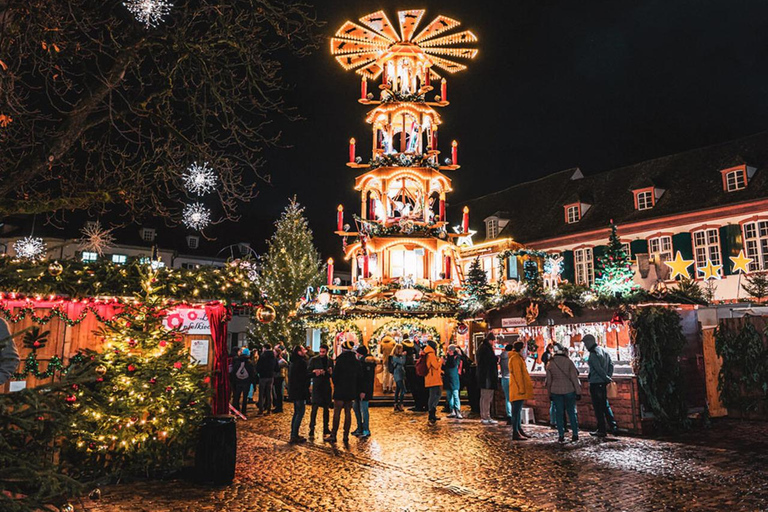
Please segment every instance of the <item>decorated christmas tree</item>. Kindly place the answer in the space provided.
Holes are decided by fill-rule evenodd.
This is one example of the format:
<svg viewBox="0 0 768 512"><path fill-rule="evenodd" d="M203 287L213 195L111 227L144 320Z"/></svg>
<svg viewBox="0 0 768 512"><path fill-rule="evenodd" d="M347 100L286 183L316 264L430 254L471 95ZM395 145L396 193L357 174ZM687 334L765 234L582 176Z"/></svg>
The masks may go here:
<svg viewBox="0 0 768 512"><path fill-rule="evenodd" d="M181 331L165 327L166 304L156 293L159 286L156 271L145 265L145 274L142 284L142 292L134 302L126 304L125 314L107 323L100 333L104 341L102 353L93 355L98 376L96 384L83 386L73 385L71 393L64 398L74 412L68 438L67 454L71 460L78 461L85 472L93 468L101 474L154 474L172 470L182 465L196 438L196 431L203 417L209 410L208 379L197 362L190 359Z"/></svg>
<svg viewBox="0 0 768 512"><path fill-rule="evenodd" d="M460 307L464 311L471 314L482 310L489 299L491 295L491 288L488 283L487 273L482 269L479 258L476 258L470 265L464 284L464 295L461 301Z"/></svg>
<svg viewBox="0 0 768 512"><path fill-rule="evenodd" d="M611 297L628 293L637 288L632 279L634 272L632 268L629 256L623 246L617 232L617 226L611 221L611 232L607 249L604 255L598 258L596 266L596 276L594 290L600 295Z"/></svg>
<svg viewBox="0 0 768 512"><path fill-rule="evenodd" d="M266 300L274 307L276 314L275 320L268 324L255 321L250 331L250 336L258 343L269 343L273 345L280 343L291 345L302 342L305 336L304 328L295 316L298 301L307 294L308 287L316 290L322 282L322 265L319 253L313 243L313 234L304 215L304 209L293 198L276 224L276 230L268 244L268 250L263 260L261 269L257 281L260 289L266 296Z"/></svg>
<svg viewBox="0 0 768 512"><path fill-rule="evenodd" d="M742 285L743 290L749 294L749 296L759 302L768 296L768 272L759 272L748 275L744 275L746 282Z"/></svg>

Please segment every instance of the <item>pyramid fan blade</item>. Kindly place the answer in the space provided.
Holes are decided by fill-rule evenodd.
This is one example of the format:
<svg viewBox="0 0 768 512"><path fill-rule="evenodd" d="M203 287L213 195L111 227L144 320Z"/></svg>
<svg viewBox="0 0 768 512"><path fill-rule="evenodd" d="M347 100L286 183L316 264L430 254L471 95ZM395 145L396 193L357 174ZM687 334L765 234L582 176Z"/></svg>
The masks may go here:
<svg viewBox="0 0 768 512"><path fill-rule="evenodd" d="M444 55L450 57L473 59L477 55L478 51L477 49L458 48L425 48L424 52L431 55Z"/></svg>
<svg viewBox="0 0 768 512"><path fill-rule="evenodd" d="M419 33L412 41L419 44L420 42L436 36L448 30L450 30L460 25L459 21L441 15L436 18Z"/></svg>
<svg viewBox="0 0 768 512"><path fill-rule="evenodd" d="M408 10L406 11L399 11L398 16L402 38L403 41L410 41L413 34L424 14L425 10Z"/></svg>
<svg viewBox="0 0 768 512"><path fill-rule="evenodd" d="M366 41L379 43L383 45L388 45L392 43L382 36L370 30L360 26L352 22L346 21L334 36L351 39L358 41Z"/></svg>
<svg viewBox="0 0 768 512"><path fill-rule="evenodd" d="M458 44L463 44L471 42L477 42L477 37L470 31L468 30L423 42L419 45L425 48L429 47L448 46Z"/></svg>
<svg viewBox="0 0 768 512"><path fill-rule="evenodd" d="M455 73L467 69L467 66L459 63L438 57L434 56L430 56L430 58L434 63L437 66L441 68L450 73Z"/></svg>
<svg viewBox="0 0 768 512"><path fill-rule="evenodd" d="M386 47L380 44L376 43L361 42L353 40L338 38L330 38L330 46L332 55L355 53L375 52L384 50Z"/></svg>
<svg viewBox="0 0 768 512"><path fill-rule="evenodd" d="M385 11L378 11L360 18L360 22L382 35L394 43L400 39L393 26L384 12Z"/></svg>
<svg viewBox="0 0 768 512"><path fill-rule="evenodd" d="M375 54L368 54L356 55L350 54L348 55L341 55L336 57L336 59L342 66L346 70L354 69L363 65L370 63L375 62Z"/></svg>

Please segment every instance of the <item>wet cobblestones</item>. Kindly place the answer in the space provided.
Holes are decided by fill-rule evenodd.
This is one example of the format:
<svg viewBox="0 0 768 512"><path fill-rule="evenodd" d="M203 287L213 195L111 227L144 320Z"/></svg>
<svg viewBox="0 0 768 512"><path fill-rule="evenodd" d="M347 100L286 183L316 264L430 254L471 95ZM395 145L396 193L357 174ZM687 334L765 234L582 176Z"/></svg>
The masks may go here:
<svg viewBox="0 0 768 512"><path fill-rule="evenodd" d="M349 445L323 443L319 432L313 442L297 446L287 445L290 417L290 403L284 413L240 423L236 483L226 488L197 487L186 482L142 482L106 487L100 501L82 500L75 509L91 512L114 511L279 511L410 512L452 510L470 512L562 510L592 511L723 510L768 510L768 424L727 421L716 423L713 429L673 440L652 440L624 437L597 440L584 433L579 444L556 444L556 433L544 427L530 426L526 429L536 437L525 443L512 442L509 426L484 427L478 420L442 420L434 427L427 426L425 414L393 413L388 409L371 409L372 438L364 442L353 437Z"/></svg>

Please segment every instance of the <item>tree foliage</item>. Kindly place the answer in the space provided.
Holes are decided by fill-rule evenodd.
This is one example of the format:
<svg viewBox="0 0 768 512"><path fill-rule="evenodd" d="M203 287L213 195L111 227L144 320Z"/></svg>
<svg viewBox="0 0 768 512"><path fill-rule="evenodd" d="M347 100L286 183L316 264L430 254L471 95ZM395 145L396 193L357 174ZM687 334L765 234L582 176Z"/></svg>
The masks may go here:
<svg viewBox="0 0 768 512"><path fill-rule="evenodd" d="M464 284L464 294L459 305L464 313L474 314L483 309L490 299L492 291L491 287L488 282L488 278L487 273L482 269L479 257L472 261L467 273Z"/></svg>
<svg viewBox="0 0 768 512"><path fill-rule="evenodd" d="M749 294L749 296L758 301L761 301L768 296L768 272L759 272L743 276L746 282L742 286L743 290Z"/></svg>
<svg viewBox="0 0 768 512"><path fill-rule="evenodd" d="M279 130L270 125L277 117L295 117L284 101L280 59L291 51L303 56L317 45L317 22L306 5L279 0L243 0L175 2L163 24L148 30L119 1L65 0L0 0L0 168L4 172L0 187L0 215L52 212L63 209L109 208L136 216L152 214L178 220L185 197L180 175L192 161L209 161L220 177L218 196L222 215L232 218L238 203L252 198L262 162L262 149L279 143Z"/></svg>
<svg viewBox="0 0 768 512"><path fill-rule="evenodd" d="M313 242L313 234L304 215L304 209L293 198L275 225L276 231L268 243L268 251L264 257L257 281L260 289L266 296L266 300L275 308L277 315L275 320L267 325L254 321L250 334L256 343L281 343L292 345L304 342L304 326L296 317L297 303L306 294L308 287L316 288L321 285L323 266L320 255Z"/></svg>
<svg viewBox="0 0 768 512"><path fill-rule="evenodd" d="M768 406L768 342L765 337L766 333L762 334L748 318L739 330L730 329L722 323L717 329L715 335L715 346L718 356L722 358L722 364L718 379L718 389L724 404L727 408L747 413L756 412Z"/></svg>
<svg viewBox="0 0 768 512"><path fill-rule="evenodd" d="M623 246L617 232L617 227L612 221L610 226L611 232L606 252L603 256L599 257L596 264L596 277L593 289L600 295L611 296L618 294L628 294L638 287L632 280L634 273L629 256Z"/></svg>
<svg viewBox="0 0 768 512"><path fill-rule="evenodd" d="M688 409L685 398L684 380L680 365L680 355L686 343L682 330L680 315L671 308L655 307L647 307L640 310L632 323L635 349L635 368L640 386L654 415L654 421L660 428L670 430L680 430L689 427L687 415Z"/></svg>

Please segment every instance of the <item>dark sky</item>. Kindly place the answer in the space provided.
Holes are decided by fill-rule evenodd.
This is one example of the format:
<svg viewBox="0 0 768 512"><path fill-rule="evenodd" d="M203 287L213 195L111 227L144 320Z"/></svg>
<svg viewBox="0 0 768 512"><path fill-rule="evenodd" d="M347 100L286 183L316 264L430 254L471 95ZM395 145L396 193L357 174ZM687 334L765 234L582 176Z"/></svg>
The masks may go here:
<svg viewBox="0 0 768 512"><path fill-rule="evenodd" d="M578 165L587 174L736 138L768 128L768 2L757 0L553 1L542 0L486 1L421 1L416 3L328 1L315 3L319 17L327 21L324 33L331 36L342 23L384 7L395 24L397 8L427 8L424 23L440 13L457 19L479 37L479 56L468 64L470 68L448 80L450 106L442 110L440 149L446 154L451 138L459 140L461 168L453 176L455 202ZM327 40L315 55L301 60L285 59L285 75L296 86L288 98L307 120L285 126L285 139L293 148L270 153L267 169L273 176L273 186L262 187L260 196L244 209L261 218L275 217L293 194L304 204L324 258L340 256L340 240L334 234L336 205L343 202L350 213L359 210L359 198L352 189L355 172L345 167L348 138L358 139L358 154L368 159L370 132L363 120L367 108L357 103L360 77L341 68L329 54ZM254 229L254 240L270 236L272 225L240 225L237 229Z"/></svg>

